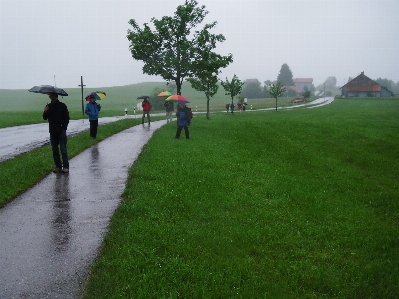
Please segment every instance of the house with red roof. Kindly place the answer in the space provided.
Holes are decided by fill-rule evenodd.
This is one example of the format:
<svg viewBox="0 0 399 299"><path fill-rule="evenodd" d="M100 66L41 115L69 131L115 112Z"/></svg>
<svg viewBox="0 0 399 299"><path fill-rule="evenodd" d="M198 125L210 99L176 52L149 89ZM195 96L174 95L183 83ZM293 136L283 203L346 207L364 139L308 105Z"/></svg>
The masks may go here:
<svg viewBox="0 0 399 299"><path fill-rule="evenodd" d="M379 84L365 75L362 71L361 74L341 87L341 96L344 97L388 97L393 95L393 93L385 87Z"/></svg>
<svg viewBox="0 0 399 299"><path fill-rule="evenodd" d="M295 87L296 87L302 91L300 92L304 91L305 87L307 87L307 90L311 90L311 88L313 84L313 79L311 78L293 78L293 83L294 81Z"/></svg>

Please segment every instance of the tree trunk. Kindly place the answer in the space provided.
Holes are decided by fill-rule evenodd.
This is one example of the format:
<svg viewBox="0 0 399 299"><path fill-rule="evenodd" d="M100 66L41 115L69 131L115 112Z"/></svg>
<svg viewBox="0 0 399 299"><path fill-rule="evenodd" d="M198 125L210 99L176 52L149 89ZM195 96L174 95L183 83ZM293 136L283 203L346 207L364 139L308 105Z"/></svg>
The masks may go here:
<svg viewBox="0 0 399 299"><path fill-rule="evenodd" d="M181 83L180 78L176 78L175 80L177 92L175 92L179 95L181 95L181 88L182 84Z"/></svg>
<svg viewBox="0 0 399 299"><path fill-rule="evenodd" d="M210 100L208 96L207 98L207 119L209 120L210 119L209 116L209 104Z"/></svg>

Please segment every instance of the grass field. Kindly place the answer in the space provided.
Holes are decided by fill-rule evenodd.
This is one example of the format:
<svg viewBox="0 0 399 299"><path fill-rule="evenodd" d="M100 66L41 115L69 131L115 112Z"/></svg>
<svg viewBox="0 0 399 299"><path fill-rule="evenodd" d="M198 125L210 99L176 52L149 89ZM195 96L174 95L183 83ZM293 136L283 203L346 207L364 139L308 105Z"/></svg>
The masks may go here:
<svg viewBox="0 0 399 299"><path fill-rule="evenodd" d="M130 170L123 201L112 218L109 232L104 240L100 255L91 268L91 278L87 283L84 298L355 298L399 298L399 183L399 99L389 99L337 99L332 104L314 109L300 109L231 114L216 113L208 121L203 115L194 117L190 130L191 140L174 140L175 123L168 124L156 131ZM20 186L32 174L18 171L21 166L40 170L43 175L51 170L51 161L43 166L44 156L49 157L50 148L42 148L0 164L0 173L8 178L8 192ZM104 126L100 139L134 124L124 120ZM74 155L90 145L82 135L76 135L68 143ZM4 196L4 185L0 185L0 195Z"/></svg>
<svg viewBox="0 0 399 299"><path fill-rule="evenodd" d="M0 128L10 126L27 124L44 122L41 116L44 106L50 101L46 95L31 93L26 90L0 90ZM163 83L141 83L124 86L110 87L103 88L85 89L84 96L95 90L103 90L107 95L105 99L101 101L102 109L100 115L101 117L123 115L126 107L128 110L128 114L132 114L133 110L140 101L136 100L138 96L145 95L153 95L155 91L165 89L166 85ZM80 88L65 89L69 95L59 99L68 105L71 119L77 119L88 117L82 113L82 96ZM202 112L206 112L206 98L204 94L191 88L190 83L184 82L182 93L191 101L188 105L195 111ZM231 102L231 98L225 95L224 89L220 86L218 92L210 101L210 111L224 111L226 102ZM249 101L248 109L254 110L268 108L274 108L276 104L274 99L254 99ZM278 102L278 107L291 106L291 98L281 98ZM152 97L151 102L159 101L163 103L163 100L156 97ZM159 109L155 112L165 111ZM86 105L85 99L83 105Z"/></svg>
<svg viewBox="0 0 399 299"><path fill-rule="evenodd" d="M114 215L99 258L93 265L85 298L383 298L399 298L399 270L399 146L398 132L399 128L398 100L338 100L329 106L313 109L228 115L222 114L208 121L202 118L193 120L190 141L173 139L174 124L167 125L156 132L131 170L123 202Z"/></svg>

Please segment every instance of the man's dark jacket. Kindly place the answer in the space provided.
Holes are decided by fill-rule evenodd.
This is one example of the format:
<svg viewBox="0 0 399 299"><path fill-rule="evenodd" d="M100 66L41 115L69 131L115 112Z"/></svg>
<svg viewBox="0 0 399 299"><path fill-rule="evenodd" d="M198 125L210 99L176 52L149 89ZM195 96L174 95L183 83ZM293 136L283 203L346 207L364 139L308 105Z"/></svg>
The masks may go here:
<svg viewBox="0 0 399 299"><path fill-rule="evenodd" d="M56 102L48 104L49 108L47 112L43 112L43 118L44 120L48 120L49 124L49 130L50 134L58 134L62 131L67 130L67 127L69 123L69 112L66 105L63 103L57 100Z"/></svg>

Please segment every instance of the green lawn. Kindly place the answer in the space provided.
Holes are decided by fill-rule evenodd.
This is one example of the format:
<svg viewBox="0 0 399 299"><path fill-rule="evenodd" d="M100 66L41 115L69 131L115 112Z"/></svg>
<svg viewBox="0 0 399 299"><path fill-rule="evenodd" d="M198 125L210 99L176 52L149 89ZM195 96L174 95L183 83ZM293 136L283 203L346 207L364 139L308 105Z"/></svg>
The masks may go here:
<svg viewBox="0 0 399 299"><path fill-rule="evenodd" d="M399 133L398 100L383 99L341 100L322 108L235 114L219 114L208 121L202 117L194 118L191 128L191 141L173 139L175 124L169 124L157 131L131 169L124 200L112 218L111 228L104 241L100 256L93 266L84 298L399 298L399 183Z"/></svg>
<svg viewBox="0 0 399 299"><path fill-rule="evenodd" d="M41 94L30 93L26 90L6 90L2 89L0 92L0 128L11 126L44 122L42 118L43 107L49 102L48 96ZM133 110L140 101L136 100L138 96L145 95L153 95L154 91L165 89L165 83L141 83L124 86L110 87L86 88L84 92L85 97L90 91L97 90L105 91L107 95L105 99L101 101L102 108L100 116L115 116L124 115L126 107L129 114L133 114ZM71 119L79 119L88 117L82 113L82 96L80 88L65 89L69 95L59 99L67 105L69 110ZM204 93L192 89L189 83L185 82L183 85L182 94L186 96L191 102L187 105L192 108L194 112L206 112L206 107L207 101ZM225 95L224 89L220 87L217 94L210 100L210 111L225 111L225 104L232 101L230 97ZM248 102L248 108L254 110L275 107L275 99L250 99ZM288 106L292 106L291 97L278 99L278 107ZM164 100L155 96L150 99L152 103ZM155 109L154 113L165 111L161 105L161 109ZM85 99L83 105L86 105Z"/></svg>
<svg viewBox="0 0 399 299"><path fill-rule="evenodd" d="M221 113L212 114L210 121L202 114L194 117L190 130L191 140L174 139L176 124L170 123L157 130L130 170L123 201L112 218L110 229L104 240L99 257L92 266L84 298L359 298L399 298L399 292L399 169L399 99L338 99L329 105L317 108L229 114ZM49 158L50 148L42 148L0 164L0 173L8 172L8 183L0 186L0 201L6 185L9 192L18 188L32 174L17 172L18 166L33 162L32 168L38 167L43 175L51 170L51 160L43 167L43 155ZM131 119L102 126L100 139L134 124ZM76 135L68 144L75 155L90 145L83 135ZM29 183L40 179L40 174Z"/></svg>

